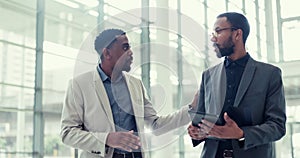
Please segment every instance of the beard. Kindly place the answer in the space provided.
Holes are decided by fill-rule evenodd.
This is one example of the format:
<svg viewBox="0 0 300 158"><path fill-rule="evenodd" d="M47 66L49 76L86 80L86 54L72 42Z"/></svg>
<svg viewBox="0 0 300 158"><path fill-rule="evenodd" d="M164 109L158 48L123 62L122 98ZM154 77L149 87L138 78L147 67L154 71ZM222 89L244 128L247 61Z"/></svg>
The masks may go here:
<svg viewBox="0 0 300 158"><path fill-rule="evenodd" d="M127 58L120 58L116 63L113 68L113 72L114 71L118 73L123 72L121 71L129 72L131 69L131 63L132 65L133 57L131 56Z"/></svg>
<svg viewBox="0 0 300 158"><path fill-rule="evenodd" d="M131 70L131 66L133 59L132 55L131 57L130 55L129 59L128 59L123 67L123 71L129 72Z"/></svg>
<svg viewBox="0 0 300 158"><path fill-rule="evenodd" d="M128 72L131 70L131 64L126 65L123 69L123 71Z"/></svg>
<svg viewBox="0 0 300 158"><path fill-rule="evenodd" d="M215 43L214 42L214 46L216 49L217 57L220 58L226 56L231 56L229 55L233 54L235 45L234 44L231 39L231 37L224 43L224 47L222 48L220 48L220 45L219 45Z"/></svg>

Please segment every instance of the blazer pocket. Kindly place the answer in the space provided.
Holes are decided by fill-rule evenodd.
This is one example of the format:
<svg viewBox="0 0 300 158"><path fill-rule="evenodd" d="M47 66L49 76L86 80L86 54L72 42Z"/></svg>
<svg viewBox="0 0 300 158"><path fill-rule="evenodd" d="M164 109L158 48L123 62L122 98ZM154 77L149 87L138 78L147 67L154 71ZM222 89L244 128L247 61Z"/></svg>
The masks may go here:
<svg viewBox="0 0 300 158"><path fill-rule="evenodd" d="M248 90L248 91L245 95L245 97L255 97L259 96L263 94L263 91L258 89L254 90Z"/></svg>

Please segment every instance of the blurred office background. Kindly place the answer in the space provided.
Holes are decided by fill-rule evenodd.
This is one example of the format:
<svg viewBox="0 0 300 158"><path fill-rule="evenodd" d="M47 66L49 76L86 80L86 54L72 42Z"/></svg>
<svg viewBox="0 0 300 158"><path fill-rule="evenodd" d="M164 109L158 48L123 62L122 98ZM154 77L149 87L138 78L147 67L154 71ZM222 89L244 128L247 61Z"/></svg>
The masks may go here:
<svg viewBox="0 0 300 158"><path fill-rule="evenodd" d="M247 42L247 49L251 56L257 60L277 65L282 69L284 82L287 106L287 132L284 138L276 142L276 148L277 158L300 158L300 65L299 41L300 29L300 13L296 6L300 5L298 0L205 0L130 0L126 1L118 0L0 0L0 118L0 158L40 157L51 158L76 158L80 152L61 143L59 135L61 111L68 80L78 74L94 68L98 58L92 46L93 40L97 33L105 28L117 27L126 30L134 53L134 62L131 73L142 79L159 114L168 114L178 109L191 101L200 84L201 72L210 66L222 61L216 58L211 46L210 35L216 16L222 12L233 11L244 13L249 20L251 28L250 35ZM186 132L185 127L171 133L170 140L163 137L150 137L149 142L152 147L151 154L153 158L164 157L184 158L199 157L201 150L201 146L193 148L189 137Z"/></svg>

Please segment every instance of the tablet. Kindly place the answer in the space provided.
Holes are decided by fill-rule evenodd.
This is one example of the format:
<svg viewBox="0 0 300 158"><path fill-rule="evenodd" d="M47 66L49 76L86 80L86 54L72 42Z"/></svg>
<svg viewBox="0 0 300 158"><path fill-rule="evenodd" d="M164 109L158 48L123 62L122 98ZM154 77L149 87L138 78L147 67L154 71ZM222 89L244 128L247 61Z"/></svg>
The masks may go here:
<svg viewBox="0 0 300 158"><path fill-rule="evenodd" d="M201 123L202 119L204 119L208 121L216 124L217 125L223 125L222 121L220 120L218 115L205 113L201 112L193 111L194 110L189 110L189 114L192 120L192 125L198 127L199 127L198 124Z"/></svg>

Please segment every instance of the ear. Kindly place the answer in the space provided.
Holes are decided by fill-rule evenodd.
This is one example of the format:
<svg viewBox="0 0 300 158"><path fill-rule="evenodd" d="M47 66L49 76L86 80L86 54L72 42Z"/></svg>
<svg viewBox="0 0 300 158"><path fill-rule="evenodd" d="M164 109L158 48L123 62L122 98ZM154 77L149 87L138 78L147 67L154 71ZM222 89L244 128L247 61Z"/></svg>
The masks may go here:
<svg viewBox="0 0 300 158"><path fill-rule="evenodd" d="M235 40L239 40L242 39L243 31L241 29L237 29L239 30L236 30Z"/></svg>
<svg viewBox="0 0 300 158"><path fill-rule="evenodd" d="M105 59L110 59L111 57L109 50L107 48L103 48L102 51L103 55Z"/></svg>

